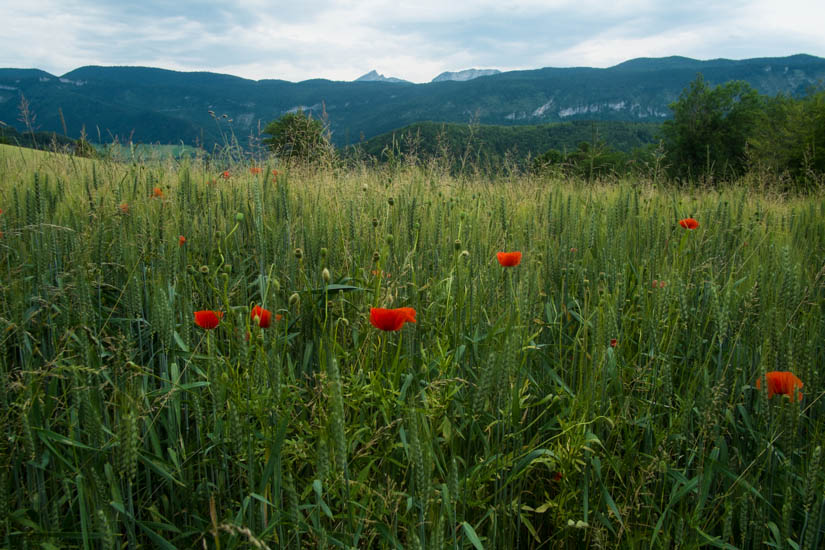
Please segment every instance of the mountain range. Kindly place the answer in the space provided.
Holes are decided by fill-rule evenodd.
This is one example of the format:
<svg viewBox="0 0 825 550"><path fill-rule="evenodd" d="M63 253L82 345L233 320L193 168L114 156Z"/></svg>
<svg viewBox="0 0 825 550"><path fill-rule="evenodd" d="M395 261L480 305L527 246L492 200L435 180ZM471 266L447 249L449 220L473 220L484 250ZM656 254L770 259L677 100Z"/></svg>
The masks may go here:
<svg viewBox="0 0 825 550"><path fill-rule="evenodd" d="M302 110L327 121L336 145L351 144L420 121L514 125L533 125L571 120L660 121L670 117L669 105L700 72L711 86L731 80L745 80L761 93L800 95L825 81L825 59L802 54L787 57L738 60L719 59L703 61L682 57L634 59L609 68L571 67L502 72L468 80L451 80L419 84L374 80L345 82L316 79L295 83L282 80L251 80L229 75L204 72L181 72L145 67L81 67L59 77L38 69L0 69L0 121L19 127L21 97L25 99L36 130L59 132L76 138L85 130L91 141L153 142L211 146L226 143L233 133L243 145L256 140L267 123L287 113Z"/></svg>

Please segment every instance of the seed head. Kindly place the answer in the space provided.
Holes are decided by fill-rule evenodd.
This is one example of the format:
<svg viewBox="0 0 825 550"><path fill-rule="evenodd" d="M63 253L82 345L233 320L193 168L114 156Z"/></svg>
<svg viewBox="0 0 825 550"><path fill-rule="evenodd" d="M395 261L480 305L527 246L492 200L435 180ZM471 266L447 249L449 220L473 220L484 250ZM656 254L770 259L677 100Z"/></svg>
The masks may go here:
<svg viewBox="0 0 825 550"><path fill-rule="evenodd" d="M389 206L393 206L394 205L394 201L393 197L389 197L387 201L388 201Z"/></svg>
<svg viewBox="0 0 825 550"><path fill-rule="evenodd" d="M200 273L205 274L209 274L210 271L208 266L204 265L201 265L199 269Z"/></svg>
<svg viewBox="0 0 825 550"><path fill-rule="evenodd" d="M461 249L461 241L457 239L454 242L454 249L457 251Z"/></svg>
<svg viewBox="0 0 825 550"><path fill-rule="evenodd" d="M380 260L380 254L378 251L374 251L372 258L373 262L376 263Z"/></svg>
<svg viewBox="0 0 825 550"><path fill-rule="evenodd" d="M294 251L294 255L296 259L300 260L303 256L303 252L301 248L296 248Z"/></svg>
<svg viewBox="0 0 825 550"><path fill-rule="evenodd" d="M325 267L322 271L321 275L324 282L328 284L329 283L331 279L331 275L329 269Z"/></svg>

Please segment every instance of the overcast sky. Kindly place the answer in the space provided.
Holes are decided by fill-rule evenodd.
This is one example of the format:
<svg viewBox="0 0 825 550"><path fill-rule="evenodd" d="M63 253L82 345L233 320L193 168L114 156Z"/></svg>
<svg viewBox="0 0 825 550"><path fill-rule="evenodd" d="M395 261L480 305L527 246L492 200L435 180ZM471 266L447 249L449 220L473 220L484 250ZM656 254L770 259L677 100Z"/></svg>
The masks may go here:
<svg viewBox="0 0 825 550"><path fill-rule="evenodd" d="M637 0L511 0L475 1L451 0L300 0L287 2L256 0L139 0L135 1L53 0L0 0L0 19L3 23L0 67L37 68L59 75L85 65L138 65L180 70L207 70L255 79L272 78L297 81L313 78L352 80L371 70L416 82L427 82L443 71L471 68L494 68L505 70L579 66L608 67L632 58L680 55L699 59L769 57L806 53L825 58L825 0L711 0L707 1Z"/></svg>

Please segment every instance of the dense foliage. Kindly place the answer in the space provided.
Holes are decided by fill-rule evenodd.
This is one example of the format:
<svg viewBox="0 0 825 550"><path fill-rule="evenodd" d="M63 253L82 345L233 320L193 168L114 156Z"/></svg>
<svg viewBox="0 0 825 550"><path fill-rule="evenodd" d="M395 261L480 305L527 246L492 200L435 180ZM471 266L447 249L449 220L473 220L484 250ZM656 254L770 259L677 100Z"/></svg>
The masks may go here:
<svg viewBox="0 0 825 550"><path fill-rule="evenodd" d="M453 179L432 165L324 170L272 165L93 161L0 146L0 545L6 548L461 548L822 548L825 537L824 287L825 204L820 196L785 203L742 189L682 192L633 179L609 186L534 176Z"/></svg>

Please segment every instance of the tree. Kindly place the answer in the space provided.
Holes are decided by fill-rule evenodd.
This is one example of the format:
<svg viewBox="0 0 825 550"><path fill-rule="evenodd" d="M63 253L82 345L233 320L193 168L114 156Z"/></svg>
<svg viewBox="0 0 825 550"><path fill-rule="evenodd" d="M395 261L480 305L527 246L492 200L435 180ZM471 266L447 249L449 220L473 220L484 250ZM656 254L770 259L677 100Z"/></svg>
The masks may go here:
<svg viewBox="0 0 825 550"><path fill-rule="evenodd" d="M326 130L320 120L314 119L309 115L300 110L294 113L287 113L280 118L271 122L262 131L272 137L262 140L273 152L283 157L303 162L317 161L332 150Z"/></svg>
<svg viewBox="0 0 825 550"><path fill-rule="evenodd" d="M746 166L748 140L758 123L761 115L762 100L756 91L745 81L732 81L711 89L700 74L681 94L679 100L669 105L674 114L673 119L665 122L662 129L664 145L672 175L691 180L699 178L721 179L732 178L742 173Z"/></svg>

